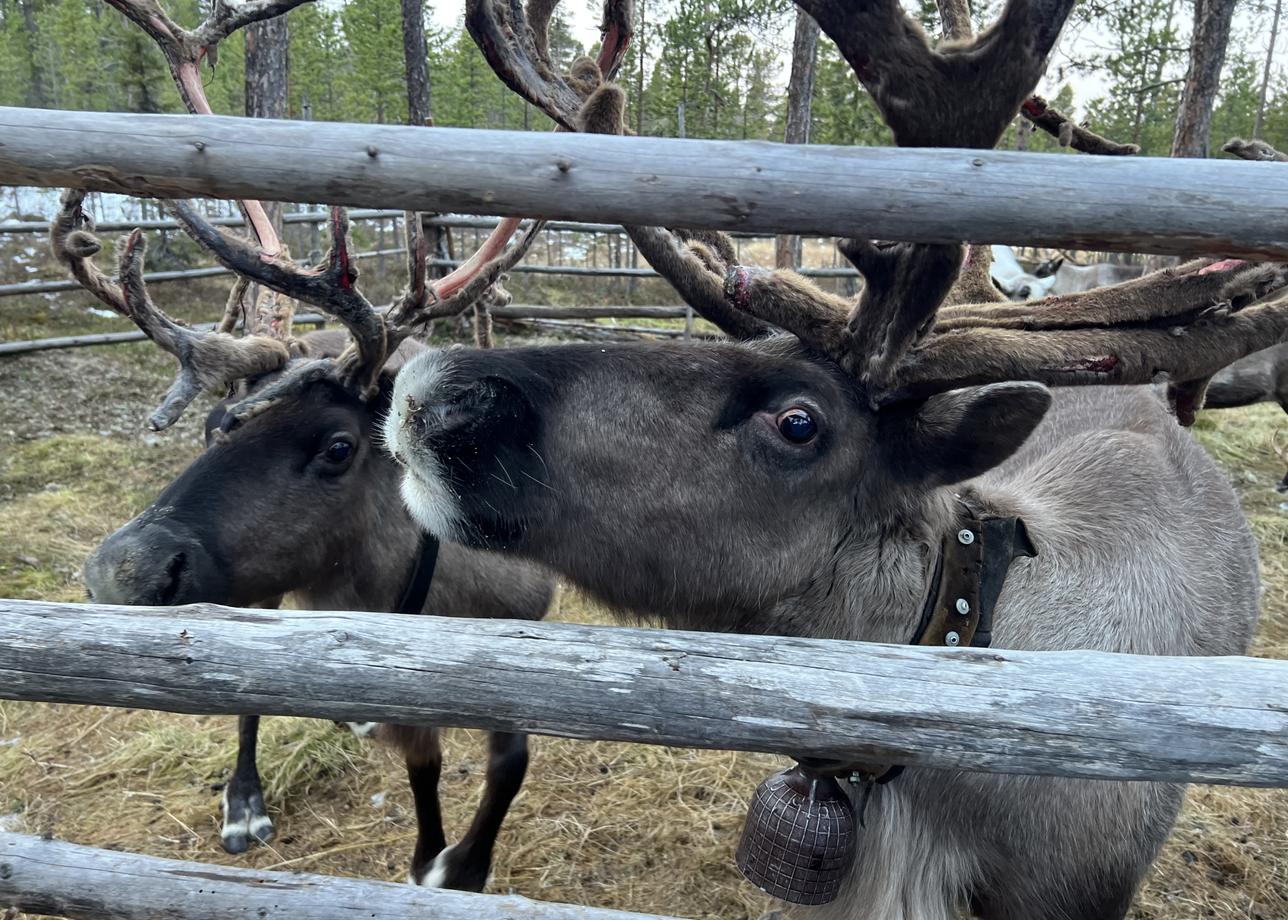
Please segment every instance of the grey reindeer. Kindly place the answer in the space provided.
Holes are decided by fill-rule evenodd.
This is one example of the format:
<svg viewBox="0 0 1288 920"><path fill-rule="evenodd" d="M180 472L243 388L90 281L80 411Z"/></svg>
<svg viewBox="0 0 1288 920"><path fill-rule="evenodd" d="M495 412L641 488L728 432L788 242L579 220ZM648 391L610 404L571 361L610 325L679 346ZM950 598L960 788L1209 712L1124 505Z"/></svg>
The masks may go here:
<svg viewBox="0 0 1288 920"><path fill-rule="evenodd" d="M1048 291L1053 295L1082 292L1096 288L1120 283L1138 278L1143 274L1143 266L1101 262L1085 264L1074 263L1061 256L1044 261L1036 266L1033 273L1035 277L1048 280Z"/></svg>
<svg viewBox="0 0 1288 920"><path fill-rule="evenodd" d="M81 206L84 192L68 191L51 233L54 251L80 283L181 360L180 376L151 422L156 429L172 424L195 395L213 384L233 390L206 418L207 447L146 509L107 538L85 563L84 578L91 599L130 605L204 602L274 607L288 596L305 609L377 610L525 619L544 617L553 593L553 576L536 565L428 539L402 507L398 469L378 444L379 422L387 412L394 373L407 358L425 347L409 339L424 314L447 315L476 301L531 242L532 232L501 255L439 285L458 290L438 301L427 291L422 270L388 320L367 307L366 322L353 323L353 305L366 303L355 287L343 214L333 215L335 241L324 272L309 272L280 259L271 264L278 286L343 317L350 331L328 330L291 338L291 301L246 312L247 336L195 331L174 323L152 303L143 280L144 243L137 230L121 246L119 280L108 279L90 260L99 247ZM404 755L419 827L409 878L417 884L473 890L484 888L501 823L525 776L528 760L526 735L490 732L484 793L471 825L457 844L447 847L437 794L442 760L437 728L381 725L354 727L393 745ZM234 853L273 836L255 757L259 716L242 716L236 769L224 788L222 846ZM228 267L269 266L258 249L215 230L186 205L176 206ZM424 266L425 248L417 214L407 222L414 262ZM233 296L227 321L243 309Z"/></svg>
<svg viewBox="0 0 1288 920"><path fill-rule="evenodd" d="M914 639L949 541L984 518L1022 518L1036 556L1015 560L995 608L992 643L1012 649L1083 649L1163 655L1229 655L1246 651L1257 616L1257 548L1227 480L1148 384L1161 372L1178 381L1202 380L1235 358L1288 336L1288 306L1256 302L1288 284L1283 266L1200 260L1123 285L1035 304L998 304L979 247L924 245L845 241L841 248L865 277L856 303L824 293L793 274L740 267L723 235L630 227L641 250L694 307L728 333L729 342L432 350L409 361L397 378L385 437L405 470L404 495L418 520L466 544L544 563L630 617L645 615L679 628L907 643ZM854 859L839 899L799 914L849 920L950 920L966 910L985 920L1120 920L1168 834L1184 796L1181 785L961 773L911 768L870 793ZM1035 84L1071 6L1070 0L1009 0L999 22L978 37L934 47L894 0L799 0L853 64L901 144L992 147ZM503 79L571 130L622 132L619 88L579 89L555 86L537 60L544 52L518 6L470 0L466 23Z"/></svg>

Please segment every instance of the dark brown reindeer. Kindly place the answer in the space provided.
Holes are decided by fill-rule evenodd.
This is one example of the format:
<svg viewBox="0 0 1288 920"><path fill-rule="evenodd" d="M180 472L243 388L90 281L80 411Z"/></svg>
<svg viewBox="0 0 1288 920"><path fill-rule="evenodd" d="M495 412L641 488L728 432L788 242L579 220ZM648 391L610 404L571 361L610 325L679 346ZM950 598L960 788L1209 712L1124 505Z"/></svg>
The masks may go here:
<svg viewBox="0 0 1288 920"><path fill-rule="evenodd" d="M137 231L122 245L120 281L103 278L87 259L97 245L82 228L81 192L69 192L54 231L54 246L79 280L167 348L164 329L180 337L181 378L230 386L234 392L208 415L206 449L143 512L109 536L86 562L83 577L92 599L129 605L205 602L276 607L286 595L305 609L379 610L535 620L544 616L553 593L553 578L536 566L426 538L401 505L398 470L379 445L378 430L399 365L424 347L408 339L386 357L384 344L406 333L380 324L289 338L250 324L247 338L196 332L170 323L149 299L141 280L144 247ZM455 847L446 848L437 792L441 760L437 729L389 725L370 728L403 753L416 806L418 836L410 873L414 883L479 890L486 882L497 832L527 769L526 736L491 732L485 793L471 826ZM224 789L222 843L232 853L273 837L256 762L257 716L241 717L236 769ZM353 281L342 222L337 215L336 245L328 262L336 274L306 280L298 269L301 297L307 282ZM173 421L183 409L169 402L154 418L156 428ZM255 364L280 346L284 358L275 368ZM436 303L465 306L478 290L475 282L458 302L452 298ZM279 329L290 330L290 308L276 314ZM308 292L311 303L324 307L318 289Z"/></svg>
<svg viewBox="0 0 1288 920"><path fill-rule="evenodd" d="M541 618L554 590L552 575L534 565L439 542L416 526L397 497L400 475L375 438L398 366L423 347L412 340L433 320L474 307L477 332L490 328L485 304L503 298L497 279L523 256L541 227L537 223L506 251L519 220L504 220L466 264L432 285L427 279L427 249L418 214L407 214L409 286L383 318L359 292L349 252L347 219L339 208L331 216L332 247L322 266L306 270L291 262L259 202L239 202L259 245L254 246L214 229L187 203L171 203L188 232L239 275L217 333L199 333L174 322L152 303L142 281L144 243L137 230L121 246L118 279L105 277L90 261L100 248L80 207L84 193L68 192L52 233L52 248L80 283L179 359L180 374L149 424L166 428L203 390L228 390L229 396L206 419L207 448L147 509L105 541L84 567L87 589L101 601L131 604L218 603L275 606L288 594L304 608L446 613L459 616ZM361 726L403 751L416 805L418 835L409 878L413 883L478 890L486 883L497 833L527 769L526 736L491 732L485 791L473 821L459 843L446 848L437 792L441 763L438 733L433 727ZM198 69L221 38L247 23L281 14L307 0L254 0L233 7L216 1L208 19L194 31L182 29L152 0L109 0L159 44L190 113L209 113ZM272 837L255 757L258 717L241 718L236 771L224 789L222 843L231 853ZM336 317L349 331L290 336L294 297ZM631 36L609 27L595 72L613 73ZM252 281L262 286L261 296L248 308L243 300ZM238 340L230 335L240 319L246 334Z"/></svg>
<svg viewBox="0 0 1288 920"><path fill-rule="evenodd" d="M965 263L960 246L843 242L842 250L864 274L865 288L854 304L821 292L793 274L739 267L724 236L636 227L629 229L649 259L693 305L730 335L727 343L430 351L411 360L398 377L385 436L406 471L404 493L415 516L469 544L543 562L630 615L653 615L676 627L898 642L914 642L949 546L977 541L988 521L1021 517L1037 556L1016 560L995 607L991 641L1005 649L1084 649L1170 655L1225 655L1245 652L1257 616L1257 550L1232 489L1151 386L1160 373L1186 385L1288 334L1288 305L1256 302L1288 284L1283 266L1203 259L1116 287L1021 305L997 304L977 247ZM972 774L909 768L891 782L871 788L852 866L840 898L809 916L855 920L949 920L967 910L986 920L1118 920L1174 823L1184 790L1178 785ZM902 144L992 146L1038 79L1070 6L1069 0L1010 0L998 23L979 36L934 48L894 0L800 0L848 58ZM542 75L542 51L517 5L477 0L468 6L467 25L503 79L568 127L621 132L622 93L605 85L577 108L574 94ZM843 764L836 772L878 773L871 765Z"/></svg>

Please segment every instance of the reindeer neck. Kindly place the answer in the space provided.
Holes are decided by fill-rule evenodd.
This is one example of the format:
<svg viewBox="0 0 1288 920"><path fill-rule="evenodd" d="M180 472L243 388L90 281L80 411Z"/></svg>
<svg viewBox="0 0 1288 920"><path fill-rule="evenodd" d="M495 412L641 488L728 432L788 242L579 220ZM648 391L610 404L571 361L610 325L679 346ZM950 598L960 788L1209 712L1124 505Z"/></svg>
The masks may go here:
<svg viewBox="0 0 1288 920"><path fill-rule="evenodd" d="M392 483L390 488L377 490L364 532L340 561L315 580L291 594L295 605L302 609L360 610L395 612L419 558L421 532L406 510L397 491L398 469L390 462L381 464L378 475Z"/></svg>
<svg viewBox="0 0 1288 920"><path fill-rule="evenodd" d="M808 602L828 608L816 635L876 642L909 643L920 627L944 539L955 534L962 522L963 506L958 496L967 499L975 509L1001 514L1010 503L1003 496L984 491L977 483L934 490L880 518L873 519L856 528L847 547L836 555L830 601L824 603L822 597L808 598ZM829 586L821 581L812 591L827 595Z"/></svg>

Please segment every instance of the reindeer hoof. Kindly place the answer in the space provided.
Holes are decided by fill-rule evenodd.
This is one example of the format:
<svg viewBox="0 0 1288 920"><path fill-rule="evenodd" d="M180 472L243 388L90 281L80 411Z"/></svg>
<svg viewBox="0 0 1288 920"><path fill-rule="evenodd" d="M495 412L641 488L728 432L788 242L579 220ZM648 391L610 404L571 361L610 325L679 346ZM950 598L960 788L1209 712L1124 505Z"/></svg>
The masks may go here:
<svg viewBox="0 0 1288 920"><path fill-rule="evenodd" d="M256 791L244 796L232 789L231 782L224 790L222 806L223 810L223 822L221 830L221 844L227 853L238 854L247 852L252 842L267 843L273 839L275 831L271 820L267 815L261 792Z"/></svg>
<svg viewBox="0 0 1288 920"><path fill-rule="evenodd" d="M471 858L469 852L460 850L456 844L443 849L428 867L418 873L414 865L408 880L410 884L418 886L477 892L481 892L486 884L490 866Z"/></svg>

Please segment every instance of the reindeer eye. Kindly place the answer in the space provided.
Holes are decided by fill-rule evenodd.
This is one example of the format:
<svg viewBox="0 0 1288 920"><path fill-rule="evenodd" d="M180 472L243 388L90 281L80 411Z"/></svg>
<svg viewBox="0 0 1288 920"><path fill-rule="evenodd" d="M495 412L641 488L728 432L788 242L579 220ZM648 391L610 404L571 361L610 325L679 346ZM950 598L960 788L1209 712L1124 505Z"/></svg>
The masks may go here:
<svg viewBox="0 0 1288 920"><path fill-rule="evenodd" d="M785 411L777 417L776 422L780 434L788 441L794 444L805 444L812 440L817 434L817 425L808 412L800 408L793 408Z"/></svg>
<svg viewBox="0 0 1288 920"><path fill-rule="evenodd" d="M338 439L330 443L327 448L324 455L327 461L334 464L339 464L348 461L352 455L354 446L350 441Z"/></svg>

